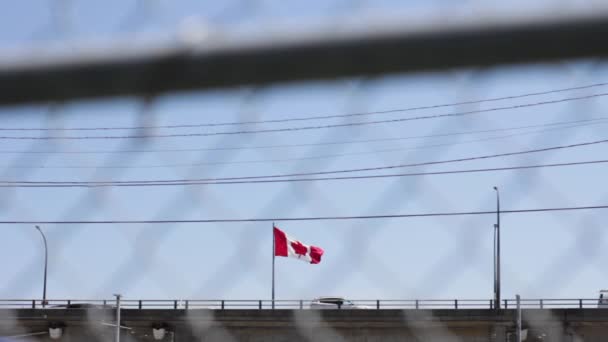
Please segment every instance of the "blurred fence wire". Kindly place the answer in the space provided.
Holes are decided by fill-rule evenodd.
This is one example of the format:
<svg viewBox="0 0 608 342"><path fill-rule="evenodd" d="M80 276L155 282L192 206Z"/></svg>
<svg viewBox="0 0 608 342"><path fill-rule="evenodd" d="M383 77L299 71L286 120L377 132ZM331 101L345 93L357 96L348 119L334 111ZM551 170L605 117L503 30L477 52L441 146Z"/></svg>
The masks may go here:
<svg viewBox="0 0 608 342"><path fill-rule="evenodd" d="M107 340L115 337L117 305L107 295L117 291L126 295L119 336L128 341L334 340L503 341L513 339L515 294L523 294L522 308L536 313L523 316L528 341L599 341L607 332L590 323L571 324L561 309L596 310L608 255L603 217L608 207L608 193L604 188L608 116L602 110L607 98L608 13L602 4L587 1L582 9L554 0L530 14L499 15L477 0L410 6L386 3L330 1L326 4L288 5L252 0L202 5L156 1L111 2L102 6L71 0L49 0L46 11L17 4L3 16L22 31L0 35L0 154L0 221L4 234L0 257L8 261L0 288L0 338ZM270 302L271 229L274 224L303 240L323 246L326 253L320 266L280 262L278 302ZM30 246L35 224L48 236L49 298L39 297L42 250ZM353 309L376 309L375 313L332 313L309 309L334 293L342 310L350 305L342 297L353 297ZM492 234L497 213L502 219L503 246ZM477 326L451 311L476 310ZM168 310L159 317L140 318L134 310ZM243 309L269 311L262 317L239 316ZM270 308L295 311L282 316ZM502 196L502 210L496 210L497 196ZM28 309L43 309L44 317Z"/></svg>

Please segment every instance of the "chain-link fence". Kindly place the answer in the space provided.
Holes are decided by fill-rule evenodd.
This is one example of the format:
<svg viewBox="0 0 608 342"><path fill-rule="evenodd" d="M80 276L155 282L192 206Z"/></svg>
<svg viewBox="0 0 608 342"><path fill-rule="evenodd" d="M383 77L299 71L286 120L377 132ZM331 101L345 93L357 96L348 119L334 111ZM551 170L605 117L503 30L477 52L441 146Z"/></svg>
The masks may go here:
<svg viewBox="0 0 608 342"><path fill-rule="evenodd" d="M589 339L606 333L563 324L562 309L597 309L605 283L606 239L602 218L608 207L604 185L607 117L601 110L608 92L605 3L589 1L509 4L509 8L479 1L393 2L340 1L300 4L254 1L208 3L151 1L93 3L71 0L52 0L8 5L0 16L0 141L0 221L4 235L0 247L4 281L0 282L1 335L16 338L69 338L69 329L83 333L74 339L107 341L116 337L115 292L123 295L123 340L312 340L503 341L512 329L516 294L522 295L522 307L536 312L523 317L529 340ZM318 266L273 256L273 226L325 251ZM461 310L497 311L507 313L476 330L452 322ZM343 317L313 308L362 309ZM159 317L136 316L145 308L164 313ZM243 314L243 309L263 310L262 318ZM242 321L277 335L264 335ZM276 300L270 298L274 276ZM398 310L396 317L381 313Z"/></svg>

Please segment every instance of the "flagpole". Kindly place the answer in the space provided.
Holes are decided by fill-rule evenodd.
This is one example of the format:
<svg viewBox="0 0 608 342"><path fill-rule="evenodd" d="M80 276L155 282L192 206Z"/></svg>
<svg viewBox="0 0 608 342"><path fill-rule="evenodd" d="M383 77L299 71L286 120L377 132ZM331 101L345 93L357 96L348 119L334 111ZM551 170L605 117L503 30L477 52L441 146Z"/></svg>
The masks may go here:
<svg viewBox="0 0 608 342"><path fill-rule="evenodd" d="M275 247L274 229L275 225L273 221L272 226L272 291L271 298L272 302L271 305L272 309L275 309Z"/></svg>

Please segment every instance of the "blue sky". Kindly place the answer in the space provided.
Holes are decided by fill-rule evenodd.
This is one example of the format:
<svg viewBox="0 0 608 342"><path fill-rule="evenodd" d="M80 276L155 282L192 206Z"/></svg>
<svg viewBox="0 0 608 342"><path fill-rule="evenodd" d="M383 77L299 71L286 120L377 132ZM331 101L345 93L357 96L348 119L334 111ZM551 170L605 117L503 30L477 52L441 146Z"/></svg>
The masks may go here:
<svg viewBox="0 0 608 342"><path fill-rule="evenodd" d="M405 137L504 128L605 117L601 109L608 99L600 98L458 117L365 126L279 133L130 140L34 141L2 140L0 170L1 180L115 180L225 177L334 170L422 162L508 152L605 139L606 122L543 132L533 129L421 139L407 139L369 143L270 148L254 147ZM608 204L608 192L603 188L606 165L551 169L354 181L209 186L89 189L1 189L0 220L93 220L194 219L361 215L455 211L494 210L494 185L500 187L504 209ZM232 122L374 111L467 101L601 83L608 79L608 68L591 60L566 63L389 76L370 79L351 79L163 95L153 100L143 116L141 99L130 98L69 102L50 110L44 106L0 107L3 128L29 128L104 127ZM126 298L257 299L270 297L271 223L124 225L43 225L49 241L49 298L107 298L120 291ZM346 221L276 222L287 234L326 249L322 263L314 266L287 259L277 259L277 299L311 298L322 295L342 295L357 299L459 298L480 299L492 298L492 216ZM72 0L66 26L58 27L51 14L51 0L14 3L0 14L0 52L51 43L72 45L104 39L173 39L185 22L201 22L235 36L260 34L286 26L299 29L329 27L340 20L365 23L365 18L383 16L436 20L452 12L465 19L483 12L504 13L573 9L584 11L595 8L593 2L539 2L503 9L491 2L457 1L410 2L400 5L393 1L368 2L314 1L296 6L274 1L236 3L184 1L179 2L157 1L146 10L134 10L135 2L108 1L98 5ZM604 210L560 213L503 215L503 296L593 298L605 286L606 245ZM37 231L29 225L3 225L0 247L4 281L0 285L1 298L41 297L43 246ZM480 161L402 170L418 172L604 159L606 145L595 146ZM522 99L417 111L372 115L351 120L378 120L459 112L608 92L607 86ZM27 154L18 151L65 152L226 148L248 147L240 150L174 152ZM241 127L161 129L152 134L230 131ZM282 128L308 124L293 123L246 125L250 129ZM71 135L120 135L126 131L78 132L53 133ZM12 132L1 135L38 136L39 132ZM319 159L288 160L338 154L344 156ZM341 119L308 122L314 124L342 123ZM466 143L485 138L498 139Z"/></svg>

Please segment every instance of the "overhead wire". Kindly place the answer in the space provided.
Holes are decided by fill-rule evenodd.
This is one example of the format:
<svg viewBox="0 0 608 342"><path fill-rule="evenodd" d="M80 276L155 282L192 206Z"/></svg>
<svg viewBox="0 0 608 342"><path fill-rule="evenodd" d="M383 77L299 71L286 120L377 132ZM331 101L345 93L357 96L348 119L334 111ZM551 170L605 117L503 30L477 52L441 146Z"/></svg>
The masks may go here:
<svg viewBox="0 0 608 342"><path fill-rule="evenodd" d="M187 124L163 125L133 126L111 127L86 127L56 128L44 127L46 128L0 127L0 131L85 131L108 130L172 129L177 128L215 127L240 125L278 123L329 119L364 116L421 110L435 109L449 107L458 106L517 99L528 97L553 94L557 93L601 87L608 85L608 83L597 83L594 84L536 92L535 92L476 100L473 100L451 103L421 106L374 111L361 112L344 114L307 116L290 118L266 120L232 122Z"/></svg>
<svg viewBox="0 0 608 342"><path fill-rule="evenodd" d="M358 220L381 219L408 218L443 217L458 216L489 215L495 215L497 211L463 211L459 212L442 212L402 214L361 215L357 216L321 216L299 217L284 217L229 219L184 219L178 220L174 219L162 220L56 220L1 220L0 224L60 224L64 225L71 224L158 224L221 223L268 222L295 221L315 221ZM590 205L588 206L561 207L501 210L501 214L522 214L529 213L592 210L608 209L608 205Z"/></svg>
<svg viewBox="0 0 608 342"><path fill-rule="evenodd" d="M267 129L216 132L196 133L158 134L128 135L122 135L78 136L0 136L1 140L91 140L124 139L140 139L163 138L186 137L197 137L227 135L257 134L264 133L292 132L297 131L325 129L331 128L350 127L402 122L452 117L459 117L469 115L507 110L533 107L595 98L608 96L608 92L596 94L543 101L538 102L491 108L465 111L461 112L418 116L414 117L400 118L382 120L353 122L345 123L322 125L290 127Z"/></svg>
<svg viewBox="0 0 608 342"><path fill-rule="evenodd" d="M19 181L20 184L95 184L140 184L151 183L155 184L168 183L214 182L265 179L297 177L362 172L386 170L400 168L434 165L464 162L469 161L483 160L511 156L573 148L578 147L595 145L608 142L608 139L573 144L554 146L550 147L497 154L485 155L435 161L405 164L372 167L352 169L345 169L329 171L308 172L257 176L225 177L192 179L158 180L140 180L118 181ZM14 182L16 181L0 181L0 184Z"/></svg>
<svg viewBox="0 0 608 342"><path fill-rule="evenodd" d="M563 129L607 123L608 117L597 117L593 118L579 120L561 121L541 124L516 126L501 128L455 132L435 134L398 137L378 138L353 140L334 141L311 143L243 146L214 147L208 148L191 148L157 149L130 149L108 150L80 150L76 151L72 150L46 150L42 151L20 150L0 150L0 154L107 154L130 153L150 153L215 151L244 150L269 149L291 148L317 146L336 145L357 144L406 140L446 137L473 134L492 133L535 128L543 127L564 126Z"/></svg>
<svg viewBox="0 0 608 342"><path fill-rule="evenodd" d="M138 169L161 168L188 167L196 167L214 165L232 165L255 164L264 164L290 162L310 160L317 160L355 156L394 152L399 152L460 145L481 142L500 140L520 136L543 133L565 129L578 127L608 122L594 122L584 124L561 127L557 127L541 130L511 134L507 135L446 143L425 145L405 148L399 148L379 149L371 151L348 152L335 154L322 155L277 159L244 160L238 161L216 161L193 163L161 164L155 165L56 165L14 165L0 166L0 168L11 169Z"/></svg>
<svg viewBox="0 0 608 342"><path fill-rule="evenodd" d="M42 181L38 182L26 181L0 181L0 188L83 188L106 187L144 187L167 186L208 185L249 184L278 183L305 182L330 181L372 179L404 177L427 176L446 175L476 173L535 169L544 168L550 168L587 165L608 163L608 160L593 160L587 161L532 165L526 165L502 167L443 171L373 175L330 177L277 179L247 180L219 181L184 181L168 182L164 181L154 182L109 182L105 183L101 182L46 182Z"/></svg>
<svg viewBox="0 0 608 342"><path fill-rule="evenodd" d="M478 156L436 161L415 163L384 166L340 170L298 173L282 174L278 174L263 176L254 176L240 177L224 178L223 180L250 179L271 178L280 178L331 174L348 173L385 170L399 168L423 166L445 164L490 159L511 156L567 149L571 148L601 144L608 142L608 139L607 139L593 141L573 144L555 146L544 148L534 149L496 154ZM214 179L215 180L222 180L219 178Z"/></svg>

